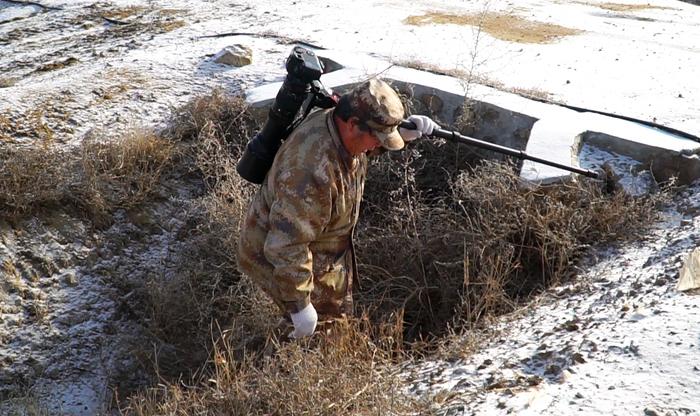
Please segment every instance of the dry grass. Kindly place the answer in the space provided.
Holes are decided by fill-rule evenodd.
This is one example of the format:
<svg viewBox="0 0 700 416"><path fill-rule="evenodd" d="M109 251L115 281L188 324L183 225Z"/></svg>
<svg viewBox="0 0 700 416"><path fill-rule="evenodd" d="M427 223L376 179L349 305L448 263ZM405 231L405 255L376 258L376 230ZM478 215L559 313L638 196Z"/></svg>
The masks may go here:
<svg viewBox="0 0 700 416"><path fill-rule="evenodd" d="M673 9L668 7L662 6L656 6L649 4L629 4L608 2L602 3L597 3L578 1L574 3L576 3L590 6L594 7L598 7L603 9L618 12L625 12L645 10L658 9Z"/></svg>
<svg viewBox="0 0 700 416"><path fill-rule="evenodd" d="M572 276L577 261L589 245L629 238L653 218L657 198L635 200L621 193L605 194L597 184L584 181L535 189L523 187L513 169L506 165L488 163L471 171L469 157L446 145L438 155L432 144L423 142L411 158L376 162L366 188L366 203L359 228L358 248L364 285L357 302L370 310L374 319L400 314L404 317L406 339L410 341L442 336L455 329L473 327L488 317L509 312L531 295Z"/></svg>
<svg viewBox="0 0 700 416"><path fill-rule="evenodd" d="M503 91L510 92L528 98L551 101L553 94L538 88L530 88L508 87L502 82L482 74L474 73L470 74L467 70L453 68L451 69L446 69L434 64L425 63L412 60L401 60L393 62L397 65L433 73L440 75L445 75L463 80L468 83L480 84Z"/></svg>
<svg viewBox="0 0 700 416"><path fill-rule="evenodd" d="M535 87L531 88L509 87L503 87L498 89L516 94L526 98L546 101L553 102L553 94L547 91Z"/></svg>
<svg viewBox="0 0 700 416"><path fill-rule="evenodd" d="M563 37L580 34L582 31L553 24L533 21L511 14L492 12L465 15L436 12L431 12L418 16L410 16L404 20L405 24L415 25L448 24L476 26L497 39L521 43L551 43Z"/></svg>
<svg viewBox="0 0 700 416"><path fill-rule="evenodd" d="M8 88L13 86L17 83L18 79L13 77L2 77L4 78L0 78L0 88Z"/></svg>
<svg viewBox="0 0 700 416"><path fill-rule="evenodd" d="M158 13L163 16L176 16L181 15L187 13L187 10L183 9L169 8L166 8L158 10Z"/></svg>
<svg viewBox="0 0 700 416"><path fill-rule="evenodd" d="M146 395L132 398L123 413L139 415L171 414L232 415L331 415L410 414L413 403L401 393L398 378L386 364L393 360L385 348L375 344L367 334L371 326L365 319L349 323L341 323L327 332L304 342L280 344L271 340L264 353L248 353L241 357L233 345L240 343L226 333L212 356L213 366L211 373L200 378L196 384L186 387L170 385L149 391Z"/></svg>
<svg viewBox="0 0 700 416"><path fill-rule="evenodd" d="M135 89L143 89L148 87L148 77L144 74L140 72L127 69L122 68L118 69L112 69L106 72L103 78L112 82L102 86L98 86L91 91L96 97L95 104L97 105L107 101L118 99L126 93Z"/></svg>
<svg viewBox="0 0 700 416"><path fill-rule="evenodd" d="M463 79L468 78L468 73L464 70L455 68L449 69L444 68L438 65L430 63L426 63L414 60L398 60L391 62L394 64L423 71L429 72L440 75L445 75L456 78Z"/></svg>
<svg viewBox="0 0 700 416"><path fill-rule="evenodd" d="M116 141L102 142L87 138L79 148L65 151L54 145L35 147L0 147L0 160L4 161L0 167L0 211L10 214L21 215L43 207L49 207L68 203L95 217L103 217L116 208L128 208L138 204L154 192L164 170L174 157L174 147L170 142L148 132L135 132Z"/></svg>
<svg viewBox="0 0 700 416"><path fill-rule="evenodd" d="M115 84L102 87L98 87L93 89L92 93L96 95L100 101L109 101L114 99L121 95L129 90L130 86L127 84Z"/></svg>
<svg viewBox="0 0 700 416"><path fill-rule="evenodd" d="M255 127L242 100L217 92L193 101L175 113L168 136L190 146L185 157L208 191L190 207L191 225L181 232L190 240L176 279L151 279L139 301L142 319L148 323L158 355L148 358L156 363L160 385L131 396L121 403L123 414L189 414L400 414L424 411L400 393L393 368L408 355L423 354L438 348L438 343L424 342L444 339L481 326L494 316L510 311L550 285L570 277L587 245L631 237L632 230L653 218L655 199L635 200L620 194L604 194L596 184L585 182L564 184L547 188L523 188L511 166L491 163L476 166L470 152L456 145L423 141L407 151L378 159L373 164L367 184L357 244L362 278L356 297L361 317L314 336L310 341L280 344L273 340L278 312L266 296L237 270L235 254L240 222L255 188L238 177L233 168ZM479 342L475 331L468 344L473 349Z"/></svg>
<svg viewBox="0 0 700 416"><path fill-rule="evenodd" d="M368 414L403 413L408 403L397 390L397 377L390 373L390 365L403 348L401 326L395 323L373 324L366 318L339 325L326 334L320 334L308 343L277 344L273 336L278 320L276 307L258 288L238 272L235 257L239 226L255 188L241 179L235 171L235 165L255 126L242 100L216 91L211 95L195 100L175 113L169 135L190 145L190 160L209 191L191 206L192 226L186 232L190 241L177 278L169 280L154 280L149 283L140 307L161 357L150 357L156 364L158 375L166 380L176 380L183 374L190 374L191 386L185 387L174 383L130 397L124 404L123 413L140 415L163 414Z"/></svg>
<svg viewBox="0 0 700 416"><path fill-rule="evenodd" d="M166 33L178 29L187 25L186 21L180 20L174 20L168 19L166 20L162 20L155 22L154 26L159 33Z"/></svg>
<svg viewBox="0 0 700 416"><path fill-rule="evenodd" d="M175 147L170 141L148 131L135 131L119 140L103 142L92 139L84 139L80 149L81 181L78 189L79 203L94 215L105 215L116 208L130 208L141 203L154 192L164 171L171 162L175 152Z"/></svg>
<svg viewBox="0 0 700 416"><path fill-rule="evenodd" d="M41 65L35 70L38 72L48 72L65 68L76 64L80 62L77 58L73 57L69 57L67 58L58 60Z"/></svg>
<svg viewBox="0 0 700 416"><path fill-rule="evenodd" d="M27 137L45 143L53 141L55 134L54 130L47 121L45 106L40 106L22 114L7 111L0 115L0 139L7 142L13 142L18 138Z"/></svg>
<svg viewBox="0 0 700 416"><path fill-rule="evenodd" d="M74 159L70 156L52 146L42 146L34 148L12 148L8 146L0 148L0 210L1 211L19 213L28 211L35 207L59 203L69 194L76 180Z"/></svg>
<svg viewBox="0 0 700 416"><path fill-rule="evenodd" d="M37 105L25 110L15 109L4 110L0 115L0 141L13 142L28 139L34 144L45 145L53 144L63 133L72 133L71 114L66 102L72 98L64 96L60 98L48 97Z"/></svg>
<svg viewBox="0 0 700 416"><path fill-rule="evenodd" d="M175 17L187 12L182 9L167 8L163 9L157 9L140 6L127 6L129 7L112 8L101 7L97 9L96 15L93 14L89 15L92 20L98 16L115 24L110 29L111 32L119 36L128 36L143 32L154 33L166 33L184 26L188 23Z"/></svg>
<svg viewBox="0 0 700 416"><path fill-rule="evenodd" d="M115 20L120 21L128 20L136 16L137 17L147 12L149 10L143 6L129 6L108 10L102 11L102 16L106 17L106 18Z"/></svg>
<svg viewBox="0 0 700 416"><path fill-rule="evenodd" d="M587 245L625 238L652 218L655 199L632 199L622 194L604 194L594 183L580 182L541 188L523 188L511 166L491 163L477 165L469 148L423 140L406 151L375 159L368 178L357 244L362 280L356 297L361 316L317 335L308 342L279 344L273 341L278 312L266 296L236 269L236 257L239 226L255 188L237 176L235 165L256 126L242 99L216 91L176 111L169 129L161 135L140 131L111 143L88 138L76 151L61 152L51 145L31 149L0 147L0 209L4 213L25 213L67 202L96 219L105 219L114 208L132 208L158 197L164 175L171 171L201 184L202 196L184 204L189 224L179 231L178 240L186 241L175 276L152 276L134 287L128 310L146 327L140 358L154 366L156 387L126 398L121 404L125 414L402 414L417 410L399 391L393 364L411 354L423 354L436 347L429 342L481 326L492 317L509 311L550 285L570 277Z"/></svg>
<svg viewBox="0 0 700 416"><path fill-rule="evenodd" d="M243 180L235 171L236 162L242 151L254 122L246 111L244 102L238 97L231 97L216 91L210 95L193 101L175 113L169 130L165 134L184 149L177 167L181 175L196 175L206 193L201 197L187 204L188 226L180 232L189 243L181 254L179 272L175 277L155 277L141 288L142 295L133 306L140 314L159 345L172 346L174 353L157 361L160 373L167 376L187 370L194 371L205 362L212 347L212 326L214 322L225 323L230 321L232 316L247 317L245 325L239 327L241 337L258 336L270 321L260 322L260 317L272 315L272 305L248 280L243 280L237 269L235 257L239 224L245 212L254 187Z"/></svg>
<svg viewBox="0 0 700 416"><path fill-rule="evenodd" d="M41 405L39 399L30 395L23 397L10 398L4 401L0 404L3 414L10 416L50 416L50 411L45 407Z"/></svg>
<svg viewBox="0 0 700 416"><path fill-rule="evenodd" d="M5 259L0 270L1 271L2 281L0 282L5 292L10 293L21 293L24 289L24 284L20 277L20 274L15 265L10 259Z"/></svg>

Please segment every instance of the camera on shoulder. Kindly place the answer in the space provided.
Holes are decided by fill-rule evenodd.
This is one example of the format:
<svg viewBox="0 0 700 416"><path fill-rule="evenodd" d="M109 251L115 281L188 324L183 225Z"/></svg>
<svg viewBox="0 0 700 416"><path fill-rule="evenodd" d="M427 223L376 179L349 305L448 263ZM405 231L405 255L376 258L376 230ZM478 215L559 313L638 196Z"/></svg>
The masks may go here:
<svg viewBox="0 0 700 416"><path fill-rule="evenodd" d="M320 78L324 71L323 64L314 52L301 46L296 46L287 58L285 65L287 74L269 112L268 117L261 131L250 140L243 155L237 165L237 172L247 181L257 184L262 183L274 160L275 155L282 143L296 126L306 117L313 107L331 108L336 103L320 82ZM308 101L305 111L299 112L306 100Z"/></svg>

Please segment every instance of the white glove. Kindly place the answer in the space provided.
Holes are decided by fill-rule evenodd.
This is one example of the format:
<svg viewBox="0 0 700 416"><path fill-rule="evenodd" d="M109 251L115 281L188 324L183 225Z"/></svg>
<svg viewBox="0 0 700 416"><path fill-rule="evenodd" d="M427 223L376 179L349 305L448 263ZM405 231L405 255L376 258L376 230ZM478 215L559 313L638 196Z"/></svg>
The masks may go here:
<svg viewBox="0 0 700 416"><path fill-rule="evenodd" d="M414 140L424 135L430 135L435 128L439 128L441 127L437 124L430 118L426 116L418 115L412 115L406 120L413 122L416 126L415 130L399 128L399 132L405 142L409 142Z"/></svg>
<svg viewBox="0 0 700 416"><path fill-rule="evenodd" d="M317 313L313 305L310 302L305 308L298 312L290 314L294 326L294 330L290 337L290 338L297 339L312 335L316 327L318 319Z"/></svg>

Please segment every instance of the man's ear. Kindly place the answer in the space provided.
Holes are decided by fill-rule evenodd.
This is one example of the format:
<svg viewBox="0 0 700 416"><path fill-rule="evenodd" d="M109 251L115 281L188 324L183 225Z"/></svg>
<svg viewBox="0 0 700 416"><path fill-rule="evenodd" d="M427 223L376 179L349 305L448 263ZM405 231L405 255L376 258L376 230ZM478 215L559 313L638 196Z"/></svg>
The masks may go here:
<svg viewBox="0 0 700 416"><path fill-rule="evenodd" d="M357 135L361 133L361 123L360 119L356 116L350 116L347 121L349 129L348 129L353 135Z"/></svg>

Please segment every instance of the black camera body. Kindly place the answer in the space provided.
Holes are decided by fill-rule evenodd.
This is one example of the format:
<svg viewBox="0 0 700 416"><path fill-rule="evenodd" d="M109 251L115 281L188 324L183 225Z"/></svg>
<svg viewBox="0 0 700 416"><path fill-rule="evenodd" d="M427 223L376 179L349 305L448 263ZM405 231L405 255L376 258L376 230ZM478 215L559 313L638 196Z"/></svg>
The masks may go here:
<svg viewBox="0 0 700 416"><path fill-rule="evenodd" d="M316 104L328 108L334 104L329 102L327 93L320 83L320 79L324 68L317 55L312 51L297 45L292 51L286 61L287 75L274 101L262 130L247 144L245 152L237 164L237 172L247 181L257 184L262 183L274 160L275 155L282 143L296 126L295 120L304 102L309 98L310 94L313 96L306 113Z"/></svg>
<svg viewBox="0 0 700 416"><path fill-rule="evenodd" d="M289 57L287 58L285 66L289 77L304 81L309 84L319 79L323 73L324 68L317 55L312 51L297 45L292 51Z"/></svg>

